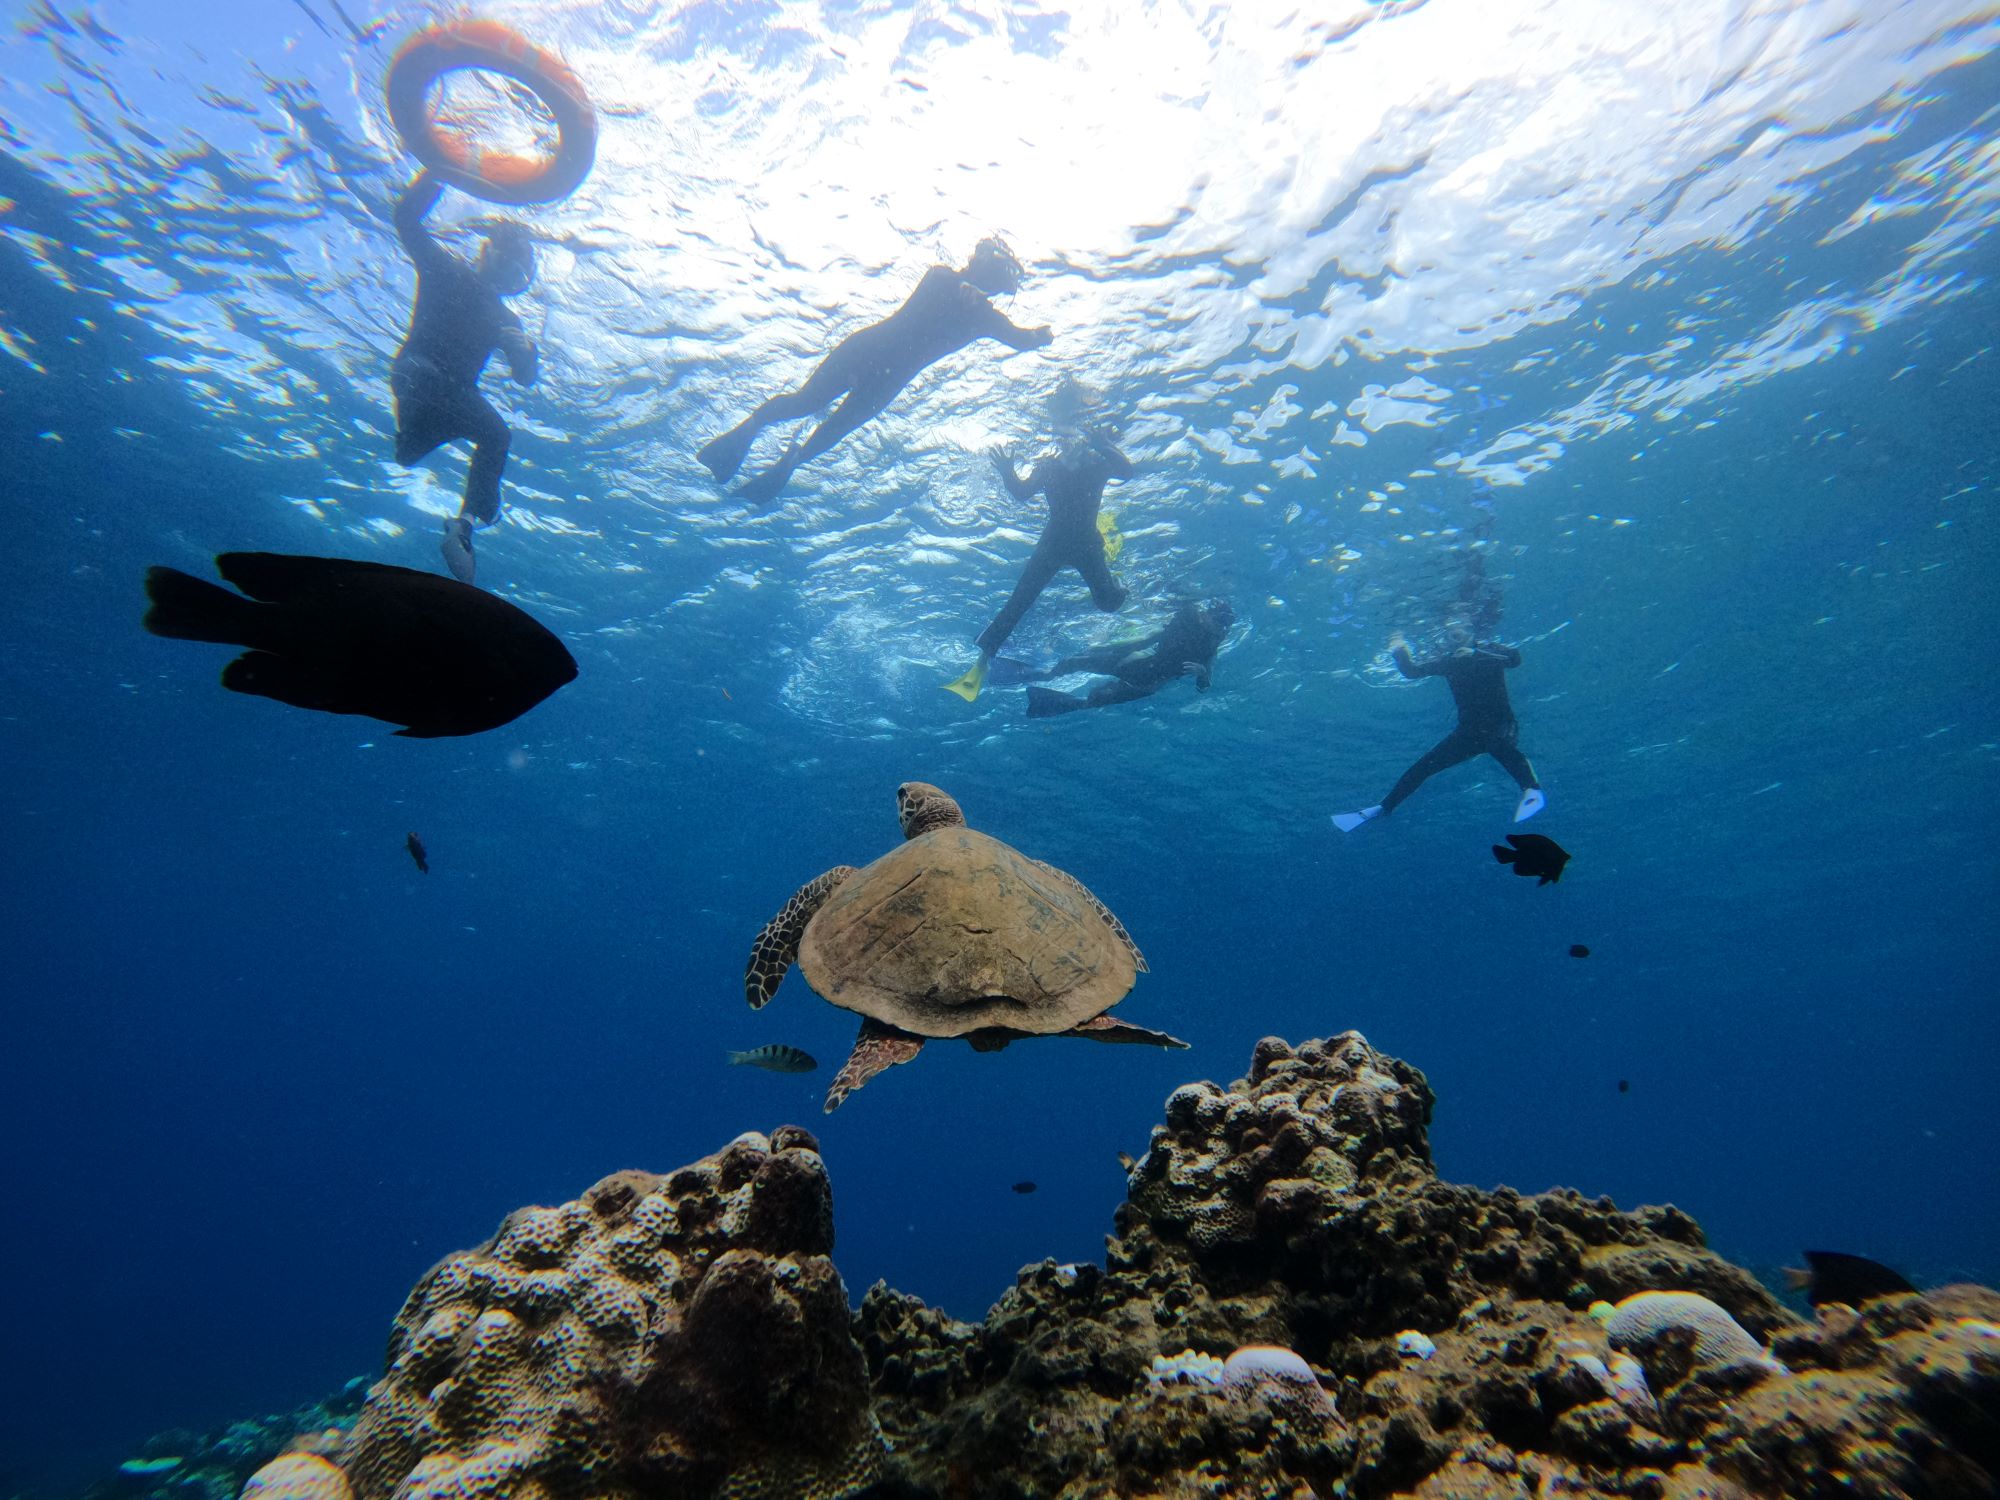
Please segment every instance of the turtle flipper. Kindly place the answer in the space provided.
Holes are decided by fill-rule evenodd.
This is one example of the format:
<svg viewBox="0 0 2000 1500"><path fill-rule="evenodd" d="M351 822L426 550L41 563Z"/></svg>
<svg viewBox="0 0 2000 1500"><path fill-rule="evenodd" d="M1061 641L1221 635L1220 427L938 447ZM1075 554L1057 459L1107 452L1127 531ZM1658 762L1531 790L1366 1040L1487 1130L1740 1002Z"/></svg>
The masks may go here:
<svg viewBox="0 0 2000 1500"><path fill-rule="evenodd" d="M1104 1042L1152 1045L1166 1048L1185 1049L1189 1044L1168 1034L1139 1027L1106 1015L1100 1015L1080 1023L1065 1034Z"/></svg>
<svg viewBox="0 0 2000 1500"><path fill-rule="evenodd" d="M1143 955L1118 918L1086 887L1071 874L1043 861L1034 861L1039 867L1065 884L1099 915L1131 954L1139 972L1151 972Z"/></svg>
<svg viewBox="0 0 2000 1500"><path fill-rule="evenodd" d="M745 972L745 997L751 1008L760 1008L772 998L790 967L796 961L803 934L812 917L845 878L854 873L856 867L836 866L799 889L757 935Z"/></svg>
<svg viewBox="0 0 2000 1500"><path fill-rule="evenodd" d="M924 1039L869 1018L864 1020L852 1051L830 1086L823 1111L830 1114L850 1095L878 1073L892 1066L913 1060L924 1044Z"/></svg>

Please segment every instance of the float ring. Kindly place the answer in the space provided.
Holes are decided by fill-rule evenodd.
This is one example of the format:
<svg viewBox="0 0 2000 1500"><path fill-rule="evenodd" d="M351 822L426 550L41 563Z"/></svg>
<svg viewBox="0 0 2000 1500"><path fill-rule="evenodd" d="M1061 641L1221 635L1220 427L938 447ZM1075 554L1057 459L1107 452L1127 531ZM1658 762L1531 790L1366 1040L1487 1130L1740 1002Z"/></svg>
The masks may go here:
<svg viewBox="0 0 2000 1500"><path fill-rule="evenodd" d="M577 76L558 58L496 21L464 20L426 28L405 40L393 59L385 85L389 117L408 150L434 175L467 193L495 203L514 205L549 203L569 195L585 180L594 162L597 130L594 110ZM560 137L553 156L531 157L484 151L440 130L425 105L429 86L447 72L462 69L482 70L508 76L533 92L555 119Z"/></svg>

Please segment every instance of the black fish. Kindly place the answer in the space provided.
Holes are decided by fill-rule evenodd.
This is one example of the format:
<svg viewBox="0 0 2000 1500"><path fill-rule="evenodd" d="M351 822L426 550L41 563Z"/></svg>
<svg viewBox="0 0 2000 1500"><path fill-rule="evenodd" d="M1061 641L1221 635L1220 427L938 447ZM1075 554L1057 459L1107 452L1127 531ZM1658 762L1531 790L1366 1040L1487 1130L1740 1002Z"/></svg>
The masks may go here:
<svg viewBox="0 0 2000 1500"><path fill-rule="evenodd" d="M1588 946L1581 944L1572 944L1568 950L1569 956L1580 959L1589 957L1591 952Z"/></svg>
<svg viewBox="0 0 2000 1500"><path fill-rule="evenodd" d="M750 1066L781 1073L804 1073L814 1071L819 1065L811 1055L796 1047L784 1044L768 1044L751 1050L726 1052L728 1063L733 1066Z"/></svg>
<svg viewBox="0 0 2000 1500"><path fill-rule="evenodd" d="M1630 1085L1629 1080L1620 1078L1617 1083L1618 1092L1622 1093L1629 1093L1630 1089Z"/></svg>
<svg viewBox="0 0 2000 1500"><path fill-rule="evenodd" d="M366 715L404 726L395 733L409 738L469 735L501 726L524 713L577 676L576 663L558 638L522 610L490 593L442 576L382 564L318 557L238 552L219 555L217 569L249 599L168 567L148 569L146 628L157 635L251 647L225 667L221 682L228 689L323 712Z"/></svg>
<svg viewBox="0 0 2000 1500"><path fill-rule="evenodd" d="M1513 865L1516 876L1537 877L1540 886L1557 881L1570 857L1569 853L1551 839L1538 834L1507 834L1506 839L1511 848L1492 845L1492 851L1497 861L1505 865Z"/></svg>
<svg viewBox="0 0 2000 1500"><path fill-rule="evenodd" d="M426 850L424 844L415 832L410 832L406 839L406 847L421 874L428 874L429 869Z"/></svg>
<svg viewBox="0 0 2000 1500"><path fill-rule="evenodd" d="M1029 1180L1024 1180L1012 1184L1012 1191L1018 1194L1031 1194L1037 1190L1037 1184Z"/></svg>
<svg viewBox="0 0 2000 1500"><path fill-rule="evenodd" d="M1786 1269L1786 1276L1793 1286L1805 1290L1807 1302L1816 1308L1826 1303L1840 1303L1857 1308L1868 1301L1892 1295L1917 1292L1917 1288L1893 1269L1866 1258L1839 1252L1807 1250L1803 1252L1810 1270Z"/></svg>

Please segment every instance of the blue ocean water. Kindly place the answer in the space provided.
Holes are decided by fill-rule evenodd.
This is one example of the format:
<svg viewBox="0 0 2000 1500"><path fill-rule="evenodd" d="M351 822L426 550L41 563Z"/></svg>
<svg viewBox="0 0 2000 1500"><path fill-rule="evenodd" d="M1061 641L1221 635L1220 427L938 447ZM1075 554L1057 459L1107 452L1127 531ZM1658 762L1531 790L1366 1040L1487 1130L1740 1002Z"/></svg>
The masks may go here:
<svg viewBox="0 0 2000 1500"><path fill-rule="evenodd" d="M1729 1257L1769 1270L1818 1245L1884 1258L1920 1282L2000 1279L1995 1237L1996 473L2000 20L1980 5L1552 3L1525 17L1472 0L1332 5L1318 21L1198 4L496 4L489 12L564 52L602 112L598 168L572 200L533 211L543 271L521 308L545 355L538 388L489 387L517 426L504 524L480 538L481 579L565 636L582 676L520 721L478 738L426 742L221 691L222 650L143 634L142 571L252 548L432 566L463 459L394 468L385 375L412 289L385 213L409 173L380 101L392 46L442 6L223 0L178 17L133 0L12 6L0 84L0 437L8 494L0 705L9 976L0 1098L10 1340L0 1404L0 1486L71 1481L117 1463L149 1432L289 1406L372 1369L408 1285L521 1203L561 1201L619 1167L667 1168L787 1120L819 1132L835 1184L839 1265L855 1297L878 1278L976 1319L1025 1262L1092 1259L1164 1095L1190 1077L1238 1077L1257 1037L1359 1031L1430 1075L1438 1168L1452 1179L1679 1203ZM980 828L1078 874L1125 920L1152 964L1118 1014L1189 1039L1185 1054L1033 1041L988 1056L937 1043L823 1119L818 1102L854 1025L793 978L761 1013L742 1004L741 967L759 926L804 879L893 846L896 784L940 782ZM986 451L1045 442L1068 380L1120 411L1139 474L1112 490L1134 602L1108 619L1069 577L1043 595L1014 648L1044 658L1162 618L1179 597L1226 592L1240 616L1205 696L1182 682L1137 705L1031 723L1015 689L947 696L1040 525L992 482ZM1059 331L1047 354L952 356L761 513L728 498L692 450L995 229L1030 267L1009 316ZM1510 686L1551 806L1533 825L1575 855L1562 884L1538 889L1492 862L1515 792L1490 761L1442 775L1389 821L1341 837L1326 815L1372 802L1452 721L1444 687L1395 679L1390 634L1435 646L1470 545L1480 539L1523 661ZM801 1045L823 1065L803 1078L724 1067L724 1049ZM441 227L491 212L455 198Z"/></svg>

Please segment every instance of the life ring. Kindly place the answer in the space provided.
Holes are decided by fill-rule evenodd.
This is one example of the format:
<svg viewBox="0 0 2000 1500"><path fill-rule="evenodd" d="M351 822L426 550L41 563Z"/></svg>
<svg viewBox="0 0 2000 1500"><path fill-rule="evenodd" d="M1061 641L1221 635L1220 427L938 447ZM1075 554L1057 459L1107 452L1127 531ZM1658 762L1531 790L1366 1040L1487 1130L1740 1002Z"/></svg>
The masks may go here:
<svg viewBox="0 0 2000 1500"><path fill-rule="evenodd" d="M408 150L433 174L463 191L498 204L523 205L554 202L580 186L595 162L596 114L578 78L561 60L497 21L463 20L426 28L403 42L390 67L385 90L390 118ZM512 78L534 92L556 121L560 139L553 156L529 157L485 151L440 131L426 108L426 90L444 73L461 69L485 70Z"/></svg>

